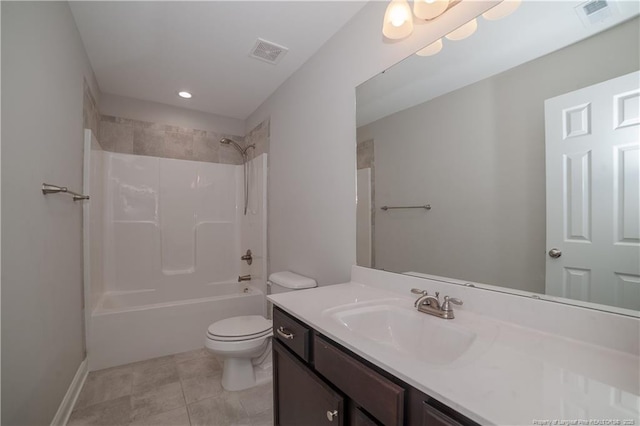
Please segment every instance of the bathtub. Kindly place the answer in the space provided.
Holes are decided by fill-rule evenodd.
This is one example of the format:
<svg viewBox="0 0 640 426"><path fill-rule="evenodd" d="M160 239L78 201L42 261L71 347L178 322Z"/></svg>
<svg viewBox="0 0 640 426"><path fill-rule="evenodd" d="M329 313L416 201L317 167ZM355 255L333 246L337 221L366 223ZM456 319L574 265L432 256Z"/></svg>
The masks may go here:
<svg viewBox="0 0 640 426"><path fill-rule="evenodd" d="M207 328L212 322L239 315L265 315L265 297L261 291L242 283L229 282L192 286L187 286L130 292L107 292L102 295L91 315L88 351L89 369L93 371L147 359L202 348Z"/></svg>

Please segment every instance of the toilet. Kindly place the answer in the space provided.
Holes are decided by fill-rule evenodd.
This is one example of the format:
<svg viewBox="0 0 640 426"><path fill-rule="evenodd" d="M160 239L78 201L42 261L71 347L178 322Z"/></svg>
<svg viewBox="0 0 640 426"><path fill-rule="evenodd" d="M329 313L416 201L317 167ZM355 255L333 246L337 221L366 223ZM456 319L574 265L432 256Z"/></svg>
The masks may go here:
<svg viewBox="0 0 640 426"><path fill-rule="evenodd" d="M237 391L253 387L271 379L270 361L271 349L272 321L260 315L249 315L229 318L215 322L208 327L205 342L205 347L214 354L224 359L222 378L222 385L224 389L231 391ZM271 274L267 283L270 289L270 294L274 294L317 287L316 280L287 271Z"/></svg>

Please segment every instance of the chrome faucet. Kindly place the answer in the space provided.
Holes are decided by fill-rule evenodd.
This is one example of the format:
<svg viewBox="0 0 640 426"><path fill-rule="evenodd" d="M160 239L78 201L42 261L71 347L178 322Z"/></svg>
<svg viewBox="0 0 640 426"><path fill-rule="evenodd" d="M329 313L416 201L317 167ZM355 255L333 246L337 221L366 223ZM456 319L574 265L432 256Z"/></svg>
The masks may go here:
<svg viewBox="0 0 640 426"><path fill-rule="evenodd" d="M246 254L241 256L241 260L246 261L248 265L251 265L253 260L252 253L250 249L249 248L246 252Z"/></svg>
<svg viewBox="0 0 640 426"><path fill-rule="evenodd" d="M246 274L248 275L242 275L238 277L238 282L246 281L250 281L252 279L250 274Z"/></svg>
<svg viewBox="0 0 640 426"><path fill-rule="evenodd" d="M435 296L428 295L427 290L413 289L410 291L415 294L422 294L415 302L414 305L418 310L420 312L432 315L445 319L454 319L454 312L450 304L462 305L463 303L461 300L447 296L444 297L444 300L441 305L439 297L439 292L435 292Z"/></svg>

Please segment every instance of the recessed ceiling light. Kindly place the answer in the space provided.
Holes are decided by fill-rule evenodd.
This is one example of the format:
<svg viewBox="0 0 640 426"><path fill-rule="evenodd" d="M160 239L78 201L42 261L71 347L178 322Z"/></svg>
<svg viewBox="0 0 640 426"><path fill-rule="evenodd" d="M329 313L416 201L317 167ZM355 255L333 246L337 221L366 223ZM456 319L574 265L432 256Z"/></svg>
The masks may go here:
<svg viewBox="0 0 640 426"><path fill-rule="evenodd" d="M189 92L185 91L181 91L177 93L179 94L178 95L183 98L188 99L192 98L192 94Z"/></svg>

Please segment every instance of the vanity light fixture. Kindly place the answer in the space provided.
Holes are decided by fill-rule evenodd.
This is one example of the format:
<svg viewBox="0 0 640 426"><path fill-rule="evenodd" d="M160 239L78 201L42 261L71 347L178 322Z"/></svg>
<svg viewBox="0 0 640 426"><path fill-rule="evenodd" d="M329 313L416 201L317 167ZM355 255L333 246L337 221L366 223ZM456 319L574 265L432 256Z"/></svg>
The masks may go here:
<svg viewBox="0 0 640 426"><path fill-rule="evenodd" d="M477 29L478 24L477 23L477 19L472 19L472 20L463 25L445 36L448 40L457 41L462 40L472 35Z"/></svg>
<svg viewBox="0 0 640 426"><path fill-rule="evenodd" d="M404 38L410 35L413 31L413 18L410 6L407 0L391 0L385 12L383 24L383 33L385 37L396 40Z"/></svg>
<svg viewBox="0 0 640 426"><path fill-rule="evenodd" d="M521 4L521 0L505 0L500 3L486 12L482 14L483 18L490 21L497 20L501 19L513 13Z"/></svg>
<svg viewBox="0 0 640 426"><path fill-rule="evenodd" d="M436 18L446 11L449 5L449 0L414 0L414 13L416 17L427 20Z"/></svg>
<svg viewBox="0 0 640 426"><path fill-rule="evenodd" d="M178 91L178 96L182 97L180 98L188 99L192 98L192 94L190 92L184 91L180 91L179 93Z"/></svg>
<svg viewBox="0 0 640 426"><path fill-rule="evenodd" d="M413 15L422 20L428 20L436 18L445 12L449 8L450 0L414 0L414 7L412 12L408 0L391 0L386 9L383 22L383 35L387 38L395 40L406 38L413 32Z"/></svg>
<svg viewBox="0 0 640 426"><path fill-rule="evenodd" d="M413 20L414 16L419 19L426 20L431 20L443 14L452 6L456 4L457 0L413 0L413 14L408 0L390 0L385 12L382 32L387 39L398 40L410 36L413 31ZM504 0L482 14L486 20L496 20L504 18L514 12L523 0ZM449 40L456 41L465 39L475 33L478 27L478 22L475 18L444 36ZM439 39L415 53L420 56L431 56L440 52L443 48L443 40Z"/></svg>
<svg viewBox="0 0 640 426"><path fill-rule="evenodd" d="M483 18L489 21L496 21L512 14L519 7L522 0L504 0L482 14ZM478 20L475 18L460 27L455 29L445 36L449 40L456 41L463 40L475 33L478 28ZM442 39L440 39L417 51L415 55L422 56L431 56L436 54L442 50ZM414 0L414 12L418 7L418 3L428 3L433 4L442 0ZM446 4L449 0L443 0ZM415 16L418 16L417 11Z"/></svg>
<svg viewBox="0 0 640 426"><path fill-rule="evenodd" d="M416 55L425 57L434 55L438 53L442 50L443 46L443 44L442 39L439 39L422 49L416 52Z"/></svg>

